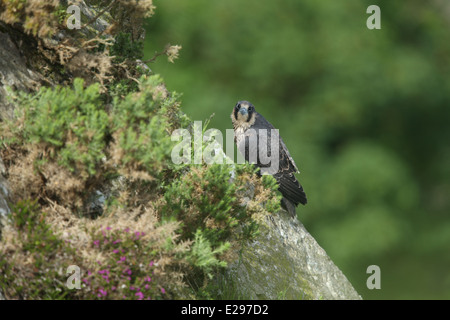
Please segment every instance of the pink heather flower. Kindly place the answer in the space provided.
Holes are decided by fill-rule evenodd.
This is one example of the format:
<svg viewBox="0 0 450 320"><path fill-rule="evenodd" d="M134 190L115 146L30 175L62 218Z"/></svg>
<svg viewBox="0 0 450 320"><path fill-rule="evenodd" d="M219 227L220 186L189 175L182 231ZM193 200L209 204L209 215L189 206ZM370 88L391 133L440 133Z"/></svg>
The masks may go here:
<svg viewBox="0 0 450 320"><path fill-rule="evenodd" d="M121 256L119 261L116 262L118 263L125 262L126 258L125 256Z"/></svg>
<svg viewBox="0 0 450 320"><path fill-rule="evenodd" d="M119 254L119 250L115 249L114 248L113 253L117 254L118 252Z"/></svg>
<svg viewBox="0 0 450 320"><path fill-rule="evenodd" d="M134 286L130 286L130 290L134 291L135 290Z"/></svg>
<svg viewBox="0 0 450 320"><path fill-rule="evenodd" d="M128 233L130 229L128 227L124 229L125 230L123 231Z"/></svg>
<svg viewBox="0 0 450 320"><path fill-rule="evenodd" d="M108 226L107 228L106 226L106 230L111 230L112 228Z"/></svg>
<svg viewBox="0 0 450 320"><path fill-rule="evenodd" d="M128 268L127 268L125 269L124 269L122 273L128 273L126 274L130 275L132 274L132 270Z"/></svg>
<svg viewBox="0 0 450 320"><path fill-rule="evenodd" d="M149 285L147 283L144 288L147 290L149 289Z"/></svg>
<svg viewBox="0 0 450 320"><path fill-rule="evenodd" d="M154 264L153 259L152 261L150 261L149 265L151 268Z"/></svg>
<svg viewBox="0 0 450 320"><path fill-rule="evenodd" d="M144 297L143 293L139 291L139 292L136 293L135 296L138 296L138 300L142 300Z"/></svg>
<svg viewBox="0 0 450 320"><path fill-rule="evenodd" d="M151 280L151 279L148 275L145 279L145 281L150 282Z"/></svg>
<svg viewBox="0 0 450 320"><path fill-rule="evenodd" d="M92 273L89 269L88 271L88 274L89 276L93 274Z"/></svg>
<svg viewBox="0 0 450 320"><path fill-rule="evenodd" d="M122 242L120 241L122 240L118 239L114 241L113 240L113 244L116 244Z"/></svg>
<svg viewBox="0 0 450 320"><path fill-rule="evenodd" d="M98 247L99 245L100 240L99 242L99 240L95 240L94 242L93 240L93 244Z"/></svg>
<svg viewBox="0 0 450 320"><path fill-rule="evenodd" d="M113 291L117 290L116 289L116 286L112 286L111 289Z"/></svg>
<svg viewBox="0 0 450 320"><path fill-rule="evenodd" d="M161 293L164 294L166 293L165 289L161 287Z"/></svg>
<svg viewBox="0 0 450 320"><path fill-rule="evenodd" d="M107 291L103 290L104 289L99 289L99 291L101 295L106 296L107 295Z"/></svg>

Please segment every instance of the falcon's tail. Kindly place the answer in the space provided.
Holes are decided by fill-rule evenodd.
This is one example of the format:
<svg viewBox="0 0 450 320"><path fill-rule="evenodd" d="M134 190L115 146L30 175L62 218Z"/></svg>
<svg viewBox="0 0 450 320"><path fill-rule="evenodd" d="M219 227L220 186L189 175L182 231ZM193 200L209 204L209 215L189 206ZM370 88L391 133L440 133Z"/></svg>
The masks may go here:
<svg viewBox="0 0 450 320"><path fill-rule="evenodd" d="M300 203L304 205L307 203L307 198L303 188L295 177L293 173L287 174L278 174L274 175L279 185L279 189L283 196L285 198L291 202L295 207Z"/></svg>
<svg viewBox="0 0 450 320"><path fill-rule="evenodd" d="M287 199L283 197L281 201L281 204L284 209L294 218L296 217L296 206Z"/></svg>

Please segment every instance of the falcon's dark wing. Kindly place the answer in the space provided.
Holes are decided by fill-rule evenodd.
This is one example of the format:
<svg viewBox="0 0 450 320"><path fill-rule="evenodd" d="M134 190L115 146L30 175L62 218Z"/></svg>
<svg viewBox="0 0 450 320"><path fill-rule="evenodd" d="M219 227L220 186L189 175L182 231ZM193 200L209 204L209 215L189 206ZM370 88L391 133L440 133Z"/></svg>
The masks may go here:
<svg viewBox="0 0 450 320"><path fill-rule="evenodd" d="M304 205L308 202L303 188L295 177L295 173L300 173L284 142L280 136L279 139L279 168L277 172L272 173L279 185L279 189L283 196L285 198L291 202L295 207L300 203ZM264 117L257 113L256 120L252 128L256 130L261 129L275 129ZM268 143L268 149L270 149L270 143ZM270 140L270 133L269 135L268 134Z"/></svg>

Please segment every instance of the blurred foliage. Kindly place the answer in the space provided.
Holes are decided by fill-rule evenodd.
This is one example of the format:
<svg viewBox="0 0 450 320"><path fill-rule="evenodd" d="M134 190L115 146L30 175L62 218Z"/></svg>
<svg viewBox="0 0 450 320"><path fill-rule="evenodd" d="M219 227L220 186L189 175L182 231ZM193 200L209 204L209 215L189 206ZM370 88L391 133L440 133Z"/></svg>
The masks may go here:
<svg viewBox="0 0 450 320"><path fill-rule="evenodd" d="M154 72L164 74L169 87L183 93L183 108L194 120L203 120L216 113L209 126L223 130L231 127L230 113L236 101L245 99L255 104L257 110L277 127L302 172L299 177L308 195L308 205L298 209L300 219L365 298L450 298L449 250L450 236L450 170L449 166L450 102L450 3L437 0L429 2L413 0L407 4L396 1L296 1L292 0L272 1L165 0L154 2L158 9L147 25L148 36L144 45L145 57L149 58L168 41L184 46L178 63L173 65L161 60L150 66ZM366 267L374 263L381 267L382 290L369 291L366 287ZM381 30L368 30L366 9L372 3L381 7Z"/></svg>

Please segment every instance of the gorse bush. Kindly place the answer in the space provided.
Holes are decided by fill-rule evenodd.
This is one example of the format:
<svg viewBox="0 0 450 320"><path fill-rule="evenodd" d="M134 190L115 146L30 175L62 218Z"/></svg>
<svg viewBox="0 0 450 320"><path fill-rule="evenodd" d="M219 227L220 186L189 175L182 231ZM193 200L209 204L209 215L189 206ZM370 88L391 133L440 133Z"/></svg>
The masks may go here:
<svg viewBox="0 0 450 320"><path fill-rule="evenodd" d="M115 57L118 62L122 62L127 59L137 59L142 58L143 45L143 41L132 41L130 33L119 32L115 38L114 44L111 48L110 54Z"/></svg>
<svg viewBox="0 0 450 320"><path fill-rule="evenodd" d="M187 126L189 119L178 111L178 94L169 94L159 76L153 76L141 82L140 89L137 93L128 95L124 99L114 98L112 110L112 129L115 140L115 144L111 152L116 165L132 168L146 173L155 176L161 173L162 169L168 166L173 144L169 135L175 128Z"/></svg>
<svg viewBox="0 0 450 320"><path fill-rule="evenodd" d="M13 135L11 139L20 139L24 143L39 144L49 153L48 158L56 158L58 164L65 167L72 172L85 175L94 175L101 161L105 156L105 149L109 132L109 118L107 113L99 107L100 101L99 84L94 84L85 89L83 79L74 79L73 88L61 87L51 88L43 88L35 95L20 94L16 95L15 100L20 102L20 108L16 109L18 115L17 119L19 127L13 129Z"/></svg>
<svg viewBox="0 0 450 320"><path fill-rule="evenodd" d="M236 205L237 199L236 195L237 189L237 185L230 183L226 183L231 179L230 172L230 167L225 165L213 165L205 169L201 167L192 167L190 171L181 177L169 186L165 195L166 204L163 209L164 217L173 217L180 218L185 222L186 234L195 233L198 228L204 229L207 234L207 238L212 241L222 240L230 235L230 229L236 225L238 217L243 214L244 209ZM202 225L194 225L194 221L202 223Z"/></svg>
<svg viewBox="0 0 450 320"><path fill-rule="evenodd" d="M166 189L164 196L165 202L161 210L165 219L181 219L183 223L183 236L192 234L200 230L206 239L214 243L220 243L229 238L232 234L237 238L236 227L240 228L244 237L253 237L257 231L256 222L263 211L267 209L273 212L279 209L279 198L275 197L271 198L263 192L263 188L255 188L252 195L248 194L247 188L262 185L253 167L246 165L221 165L216 164L208 166L191 166L190 171L172 182ZM249 205L251 196L265 204L264 209L257 206L253 207ZM278 187L276 184L266 183L267 189L274 193ZM238 177L232 182L232 174ZM248 203L244 203L247 196ZM270 181L269 177L263 180Z"/></svg>

